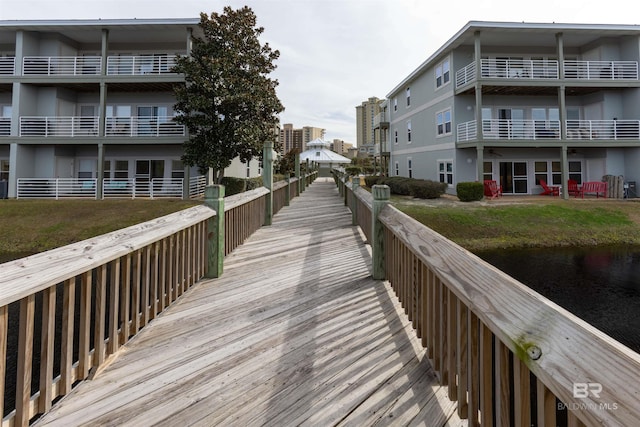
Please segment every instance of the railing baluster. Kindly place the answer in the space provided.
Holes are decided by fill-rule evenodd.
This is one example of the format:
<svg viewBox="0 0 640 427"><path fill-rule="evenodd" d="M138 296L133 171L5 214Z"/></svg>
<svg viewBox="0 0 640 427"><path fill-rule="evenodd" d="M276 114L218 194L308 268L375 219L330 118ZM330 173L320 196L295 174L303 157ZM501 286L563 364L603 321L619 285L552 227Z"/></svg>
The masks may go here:
<svg viewBox="0 0 640 427"><path fill-rule="evenodd" d="M79 378L86 378L91 367L90 354L90 346L91 348L90 337L91 309L92 287L92 271L88 271L82 274L81 279L80 315L79 332Z"/></svg>
<svg viewBox="0 0 640 427"><path fill-rule="evenodd" d="M20 313L18 329L19 330L18 341L18 353L20 356L17 361L17 375L15 408L16 412L14 425L19 426L28 426L30 418L30 410L29 406L31 393L34 325L35 311L35 294L30 294L20 300Z"/></svg>
<svg viewBox="0 0 640 427"><path fill-rule="evenodd" d="M94 320L94 343L93 366L96 367L100 366L104 362L105 352L105 337L106 307L107 267L104 265L100 265L97 269L97 278L95 286L96 290L95 301L95 306L96 310Z"/></svg>
<svg viewBox="0 0 640 427"><path fill-rule="evenodd" d="M468 421L471 426L475 427L480 425L480 419L479 417L480 409L480 326L479 319L472 310L469 310L468 319L468 366L469 372L468 379L469 383L468 388L469 392L468 401Z"/></svg>
<svg viewBox="0 0 640 427"><path fill-rule="evenodd" d="M468 377L469 373L468 366L468 309L460 299L456 298L457 302L457 351L456 358L458 378L458 388L457 392L458 410L458 414L460 418L464 419L468 418L468 389L469 381Z"/></svg>
<svg viewBox="0 0 640 427"><path fill-rule="evenodd" d="M0 306L0 397L0 417L4 417L4 407L5 385L5 381L7 369L6 365L7 355L8 326L8 306Z"/></svg>
<svg viewBox="0 0 640 427"><path fill-rule="evenodd" d="M72 378L73 374L73 352L74 334L75 302L76 278L74 277L64 281L63 298L62 321L61 328L62 332L61 337L60 378L59 395L67 395L71 390L73 382Z"/></svg>
<svg viewBox="0 0 640 427"><path fill-rule="evenodd" d="M40 353L40 375L39 388L40 392L38 410L43 413L48 411L51 407L51 403L53 399L52 389L54 357L55 322L56 312L56 287L55 285L43 291L42 308L41 348Z"/></svg>
<svg viewBox="0 0 640 427"><path fill-rule="evenodd" d="M495 357L494 361L495 377L495 388L496 408L495 412L496 418L496 426L502 426L507 427L511 426L511 379L509 366L511 357L510 351L500 340L495 339Z"/></svg>
<svg viewBox="0 0 640 427"><path fill-rule="evenodd" d="M537 407L537 421L539 427L556 427L556 397L546 386L540 379L537 379L536 385Z"/></svg>

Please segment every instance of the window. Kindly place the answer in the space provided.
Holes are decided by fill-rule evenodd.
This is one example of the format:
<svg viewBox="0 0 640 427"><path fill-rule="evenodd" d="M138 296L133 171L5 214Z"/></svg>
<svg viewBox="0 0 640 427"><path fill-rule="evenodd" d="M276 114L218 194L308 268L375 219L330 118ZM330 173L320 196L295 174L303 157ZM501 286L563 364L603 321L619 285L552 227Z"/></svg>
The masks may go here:
<svg viewBox="0 0 640 427"><path fill-rule="evenodd" d="M78 176L79 179L92 179L95 175L97 163L96 160L88 159L79 159Z"/></svg>
<svg viewBox="0 0 640 427"><path fill-rule="evenodd" d="M407 142L410 143L411 143L412 139L411 138L411 120L407 121Z"/></svg>
<svg viewBox="0 0 640 427"><path fill-rule="evenodd" d="M246 164L246 178L251 178L251 172L250 165L251 161L249 159Z"/></svg>
<svg viewBox="0 0 640 427"><path fill-rule="evenodd" d="M490 162L484 162L483 165L483 180L493 180L493 163L489 161Z"/></svg>
<svg viewBox="0 0 640 427"><path fill-rule="evenodd" d="M447 183L449 185L453 185L453 162L450 160L442 160L438 162L439 182Z"/></svg>
<svg viewBox="0 0 640 427"><path fill-rule="evenodd" d="M411 104L410 99L410 89L408 86L406 89L406 105L408 108Z"/></svg>
<svg viewBox="0 0 640 427"><path fill-rule="evenodd" d="M0 181L8 181L9 177L9 164L10 166L9 160L0 160Z"/></svg>
<svg viewBox="0 0 640 427"><path fill-rule="evenodd" d="M181 160L172 160L172 178L184 178L184 166Z"/></svg>
<svg viewBox="0 0 640 427"><path fill-rule="evenodd" d="M397 129L394 129L394 144L398 144L398 133Z"/></svg>
<svg viewBox="0 0 640 427"><path fill-rule="evenodd" d="M114 179L128 179L129 175L128 166L128 160L116 160L115 163L115 168L113 176Z"/></svg>
<svg viewBox="0 0 640 427"><path fill-rule="evenodd" d="M393 101L393 107L394 111L397 111L397 98L394 98Z"/></svg>
<svg viewBox="0 0 640 427"><path fill-rule="evenodd" d="M399 176L399 162L396 161L394 164L395 168L395 175L398 176Z"/></svg>
<svg viewBox="0 0 640 427"><path fill-rule="evenodd" d="M450 63L448 58L441 63L437 65L435 70L436 86L438 88L449 83L450 79Z"/></svg>
<svg viewBox="0 0 640 427"><path fill-rule="evenodd" d="M444 135L451 134L452 125L451 120L451 112L452 111L448 110L436 113L437 135Z"/></svg>
<svg viewBox="0 0 640 427"><path fill-rule="evenodd" d="M412 175L412 158L408 158L407 161L408 177L410 178L414 177Z"/></svg>

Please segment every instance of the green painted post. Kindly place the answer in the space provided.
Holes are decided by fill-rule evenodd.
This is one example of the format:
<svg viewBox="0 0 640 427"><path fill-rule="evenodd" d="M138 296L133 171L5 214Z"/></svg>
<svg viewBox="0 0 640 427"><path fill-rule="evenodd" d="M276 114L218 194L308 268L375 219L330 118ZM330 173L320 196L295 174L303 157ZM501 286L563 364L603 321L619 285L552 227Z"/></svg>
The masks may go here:
<svg viewBox="0 0 640 427"><path fill-rule="evenodd" d="M267 188L270 192L266 195L265 216L264 225L272 225L273 211L273 165L276 154L273 148L273 142L269 141L264 143L263 152L263 186Z"/></svg>
<svg viewBox="0 0 640 427"><path fill-rule="evenodd" d="M224 200L225 188L221 185L210 185L205 188L205 205L216 211L216 215L207 221L207 244L208 254L206 278L217 278L221 276L223 272L223 266L225 246L224 245L225 238L224 207Z"/></svg>
<svg viewBox="0 0 640 427"><path fill-rule="evenodd" d="M390 196L390 187L386 185L374 185L372 188L373 197L372 220L372 268L373 272L372 277L377 280L385 280L384 255L384 238L383 227L378 218L381 211L389 202Z"/></svg>
<svg viewBox="0 0 640 427"><path fill-rule="evenodd" d="M353 177L352 180L352 209L351 207L352 215L352 225L357 225L357 202L356 191L357 189L360 185L360 181L359 177Z"/></svg>
<svg viewBox="0 0 640 427"><path fill-rule="evenodd" d="M300 187L301 189L300 182L301 178L300 169L300 156L298 152L295 156L295 175L297 179L296 186L296 196L299 196L301 192Z"/></svg>
<svg viewBox="0 0 640 427"><path fill-rule="evenodd" d="M287 173L285 178L287 183L286 193L285 198L285 206L289 206L290 204L290 196L291 182L291 178L289 173Z"/></svg>
<svg viewBox="0 0 640 427"><path fill-rule="evenodd" d="M306 158L305 180L305 187L308 187L310 184L310 160Z"/></svg>

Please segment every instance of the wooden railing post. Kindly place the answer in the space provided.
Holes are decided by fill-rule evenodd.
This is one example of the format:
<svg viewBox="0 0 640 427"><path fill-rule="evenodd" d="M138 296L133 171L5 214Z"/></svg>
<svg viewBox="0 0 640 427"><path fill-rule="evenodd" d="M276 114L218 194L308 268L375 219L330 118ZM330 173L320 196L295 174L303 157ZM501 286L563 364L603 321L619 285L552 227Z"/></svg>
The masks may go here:
<svg viewBox="0 0 640 427"><path fill-rule="evenodd" d="M295 175L297 179L296 186L296 196L299 196L301 192L301 183L300 162L300 157L299 153L295 153Z"/></svg>
<svg viewBox="0 0 640 427"><path fill-rule="evenodd" d="M216 215L207 220L207 248L208 252L206 278L217 278L221 276L223 271L223 266L225 246L224 202L225 187L221 185L210 185L205 188L205 204L212 209L216 211Z"/></svg>
<svg viewBox="0 0 640 427"><path fill-rule="evenodd" d="M268 141L264 143L263 152L263 186L269 190L269 193L265 195L266 199L265 208L265 216L264 225L271 225L273 216L273 166L274 160L277 154L273 149L273 142Z"/></svg>
<svg viewBox="0 0 640 427"><path fill-rule="evenodd" d="M360 185L360 178L355 176L351 178L352 182L352 196L351 200L352 206L351 205L352 217L352 225L357 225L357 202L356 191L357 189Z"/></svg>
<svg viewBox="0 0 640 427"><path fill-rule="evenodd" d="M372 268L373 272L372 277L377 280L381 280L385 279L384 259L384 229L382 223L377 219L381 211L389 202L390 196L390 187L386 185L374 185L372 188L373 197L372 216L372 240L371 244L372 248Z"/></svg>
<svg viewBox="0 0 640 427"><path fill-rule="evenodd" d="M291 178L289 173L287 173L285 178L287 183L287 187L285 197L285 206L289 206L291 197L290 198L291 184Z"/></svg>

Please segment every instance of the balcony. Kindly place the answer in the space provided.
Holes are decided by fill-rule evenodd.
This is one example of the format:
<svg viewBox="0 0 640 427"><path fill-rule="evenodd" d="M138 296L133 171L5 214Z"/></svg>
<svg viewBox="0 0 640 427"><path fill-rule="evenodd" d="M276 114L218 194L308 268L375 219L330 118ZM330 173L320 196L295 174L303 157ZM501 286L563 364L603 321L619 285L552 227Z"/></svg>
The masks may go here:
<svg viewBox="0 0 640 427"><path fill-rule="evenodd" d="M57 76L96 75L100 75L101 71L102 58L98 56L60 57L34 56L23 57L23 75L53 75Z"/></svg>
<svg viewBox="0 0 640 427"><path fill-rule="evenodd" d="M492 119L483 121L483 140L560 140L560 122L553 120L544 121L536 120L516 120ZM566 120L566 140L617 140L636 141L640 140L640 120ZM457 142L470 142L478 139L476 121L457 124Z"/></svg>
<svg viewBox="0 0 640 427"><path fill-rule="evenodd" d="M20 117L20 137L97 137L99 133L99 117L82 117L76 116L62 117L30 116ZM174 122L170 116L156 117L110 117L106 119L105 136L133 137L149 137L182 136L186 134L184 126ZM0 135L2 135L2 122L0 122Z"/></svg>
<svg viewBox="0 0 640 427"><path fill-rule="evenodd" d="M556 80L560 80L560 63L555 60L547 60L481 59L480 79L497 79ZM634 61L589 61L567 60L564 64L564 79L570 80L608 81L617 80L637 80L639 75L638 70L638 63ZM477 77L476 63L472 63L456 72L456 89L475 81Z"/></svg>
<svg viewBox="0 0 640 427"><path fill-rule="evenodd" d="M173 73L172 69L175 64L175 57L167 55L147 55L145 56L111 56L107 58L107 75L143 75L166 74Z"/></svg>
<svg viewBox="0 0 640 427"><path fill-rule="evenodd" d="M20 131L19 135L22 137L31 137L35 136L42 137L59 137L98 136L98 117L81 117L77 116L59 117L33 116L22 116L20 119Z"/></svg>
<svg viewBox="0 0 640 427"><path fill-rule="evenodd" d="M374 129L383 128L388 128L389 126L389 120L385 113L381 112L382 113L379 113L374 116L373 127Z"/></svg>
<svg viewBox="0 0 640 427"><path fill-rule="evenodd" d="M1 57L0 60L0 75L14 75L15 71L15 57Z"/></svg>
<svg viewBox="0 0 640 427"><path fill-rule="evenodd" d="M0 137L5 136L10 136L11 126L11 118L7 117L0 117Z"/></svg>
<svg viewBox="0 0 640 427"><path fill-rule="evenodd" d="M136 117L107 117L106 122L105 136L143 137L164 136L183 136L186 134L184 125L179 124L173 121L173 117L169 116L140 116Z"/></svg>

